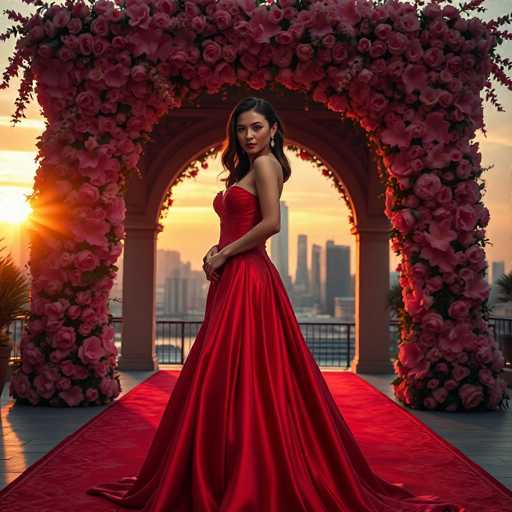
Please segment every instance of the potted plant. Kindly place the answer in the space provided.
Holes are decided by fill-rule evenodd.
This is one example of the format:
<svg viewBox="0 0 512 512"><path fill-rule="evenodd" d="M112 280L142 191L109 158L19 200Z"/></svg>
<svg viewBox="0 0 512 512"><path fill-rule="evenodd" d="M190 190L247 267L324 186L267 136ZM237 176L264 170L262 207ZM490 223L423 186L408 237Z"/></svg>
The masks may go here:
<svg viewBox="0 0 512 512"><path fill-rule="evenodd" d="M403 308L402 287L398 284L394 284L390 289L388 293L387 300L387 309L391 312L390 319L393 325L398 325L400 317L400 313ZM393 335L391 341L391 355L393 359L397 357L398 347L398 341L399 337L397 332L393 331Z"/></svg>
<svg viewBox="0 0 512 512"><path fill-rule="evenodd" d="M495 282L498 290L497 302L505 303L506 302L512 302L512 271L507 274L504 274ZM507 363L512 363L512 332L509 331L500 335L500 340L504 358Z"/></svg>
<svg viewBox="0 0 512 512"><path fill-rule="evenodd" d="M1 254L6 248L1 246L0 251L0 396L6 380L12 345L9 331L9 327L14 320L21 315L26 313L26 306L28 301L29 291L29 285L27 279L24 274L14 263L10 254L3 256Z"/></svg>

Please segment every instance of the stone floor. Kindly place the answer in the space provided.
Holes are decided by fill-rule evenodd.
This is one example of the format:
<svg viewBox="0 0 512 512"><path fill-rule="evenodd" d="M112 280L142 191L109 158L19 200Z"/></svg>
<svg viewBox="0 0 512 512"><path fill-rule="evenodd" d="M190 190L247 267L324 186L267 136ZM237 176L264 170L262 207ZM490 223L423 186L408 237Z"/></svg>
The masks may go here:
<svg viewBox="0 0 512 512"><path fill-rule="evenodd" d="M32 464L87 421L104 410L106 406L86 408L62 409L23 406L13 407L13 403L8 394L8 387L6 384L1 400L1 419L2 437L0 447L0 489L13 480ZM506 486L512 490L512 411L473 413L442 413L408 410L438 434L455 446ZM154 372L131 371L121 372L122 396L136 385L150 376ZM394 400L390 384L393 375L361 375L369 382ZM162 369L179 369L179 366L162 366Z"/></svg>

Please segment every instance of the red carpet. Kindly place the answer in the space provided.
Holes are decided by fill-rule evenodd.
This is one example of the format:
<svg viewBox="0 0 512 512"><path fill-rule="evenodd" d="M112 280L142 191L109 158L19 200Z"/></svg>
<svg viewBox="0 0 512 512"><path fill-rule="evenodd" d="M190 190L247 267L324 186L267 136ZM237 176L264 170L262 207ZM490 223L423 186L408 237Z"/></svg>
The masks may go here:
<svg viewBox="0 0 512 512"><path fill-rule="evenodd" d="M103 499L85 494L86 489L100 482L105 482L136 473L143 459L179 371L161 371L132 390L66 439L0 492L0 510L12 512L112 512L119 509ZM448 500L466 505L468 512L512 512L512 493L482 469L379 391L354 374L342 372L328 372L323 374L336 401L374 469L383 477L393 482L402 482L417 494L433 493Z"/></svg>

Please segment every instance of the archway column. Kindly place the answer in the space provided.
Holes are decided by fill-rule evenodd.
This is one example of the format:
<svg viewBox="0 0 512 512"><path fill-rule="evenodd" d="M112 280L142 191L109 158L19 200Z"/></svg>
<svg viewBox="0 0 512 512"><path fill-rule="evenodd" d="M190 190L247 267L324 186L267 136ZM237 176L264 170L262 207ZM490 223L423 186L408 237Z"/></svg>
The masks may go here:
<svg viewBox="0 0 512 512"><path fill-rule="evenodd" d="M356 237L356 284L355 288L356 340L355 356L352 362L351 370L357 373L370 373L374 374L393 373L390 357L389 314L387 307L387 301L389 286L389 243L388 226L377 226L373 227L356 227L351 230Z"/></svg>
<svg viewBox="0 0 512 512"><path fill-rule="evenodd" d="M124 250L123 289L123 317L121 354L118 364L120 370L158 370L158 360L156 354L156 300L155 295L156 273L156 250L157 236L160 229L158 225L149 225L133 223L127 223Z"/></svg>

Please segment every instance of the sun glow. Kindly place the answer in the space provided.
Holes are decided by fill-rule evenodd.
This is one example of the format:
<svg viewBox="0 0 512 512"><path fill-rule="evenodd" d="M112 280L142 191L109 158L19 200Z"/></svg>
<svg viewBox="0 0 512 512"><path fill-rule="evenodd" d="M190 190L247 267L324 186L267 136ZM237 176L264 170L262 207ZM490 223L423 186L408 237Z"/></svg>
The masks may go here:
<svg viewBox="0 0 512 512"><path fill-rule="evenodd" d="M26 200L27 190L15 187L6 187L4 188L0 188L0 221L16 224L20 224L27 220L32 210Z"/></svg>

